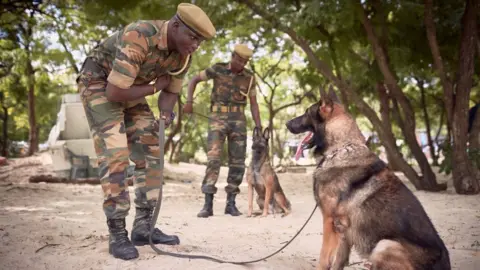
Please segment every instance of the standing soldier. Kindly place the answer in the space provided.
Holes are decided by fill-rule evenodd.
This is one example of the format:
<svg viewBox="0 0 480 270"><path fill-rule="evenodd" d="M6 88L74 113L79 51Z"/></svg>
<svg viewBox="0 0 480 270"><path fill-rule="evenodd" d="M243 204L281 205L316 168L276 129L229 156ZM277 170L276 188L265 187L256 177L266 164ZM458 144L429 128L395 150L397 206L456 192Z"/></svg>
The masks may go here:
<svg viewBox="0 0 480 270"><path fill-rule="evenodd" d="M208 144L208 163L205 176L202 185L202 191L205 195L205 203L203 208L196 216L205 218L213 215L213 197L217 190L215 186L218 179L221 163L220 159L225 138L228 138L228 145L229 167L226 190L227 194L225 213L234 216L238 216L242 214L235 206L235 197L240 191L239 186L242 181L245 170L246 146L246 121L244 110L249 98L252 115L256 125L261 129L261 125L258 104L256 99L255 80L254 74L245 67L253 52L245 44L237 44L234 49L230 63L218 63L202 71L191 79L188 88L188 98L184 108L185 113L193 113L193 95L196 85L201 81L206 81L212 79L214 83L211 95L211 113L209 121Z"/></svg>
<svg viewBox="0 0 480 270"><path fill-rule="evenodd" d="M158 124L144 97L161 91L158 100L160 115L168 126L173 119L173 109L182 86L182 81L191 64L191 55L205 39L211 39L215 34L215 29L207 15L198 6L183 3L178 5L177 12L170 20L160 20L138 21L128 25L105 40L88 54L77 80L79 91L93 137L99 166L99 174L104 194L103 210L106 216L109 230L109 251L114 257L126 260L139 257L136 246L149 244L150 222L157 198L161 174L158 129ZM130 200L126 176L130 158L135 164L134 176L136 213L129 241L125 220L130 208ZM179 238L175 235L167 235L156 228L151 238L155 244L179 245Z"/></svg>

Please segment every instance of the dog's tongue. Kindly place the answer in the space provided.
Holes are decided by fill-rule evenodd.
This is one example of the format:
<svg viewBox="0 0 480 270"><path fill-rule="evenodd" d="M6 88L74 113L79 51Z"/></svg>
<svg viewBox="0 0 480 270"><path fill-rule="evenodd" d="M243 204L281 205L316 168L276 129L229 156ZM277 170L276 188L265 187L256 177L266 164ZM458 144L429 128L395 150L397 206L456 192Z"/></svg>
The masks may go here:
<svg viewBox="0 0 480 270"><path fill-rule="evenodd" d="M305 143L309 141L313 135L312 131L311 133L310 131L304 138L298 146L297 149L295 156L295 159L297 162L300 157L304 147Z"/></svg>

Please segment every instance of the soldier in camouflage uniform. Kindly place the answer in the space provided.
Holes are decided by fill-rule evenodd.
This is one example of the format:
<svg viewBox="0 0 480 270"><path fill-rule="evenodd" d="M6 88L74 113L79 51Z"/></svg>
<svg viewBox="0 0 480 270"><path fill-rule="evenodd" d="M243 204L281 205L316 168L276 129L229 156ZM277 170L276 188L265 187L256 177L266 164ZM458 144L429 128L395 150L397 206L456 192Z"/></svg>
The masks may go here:
<svg viewBox="0 0 480 270"><path fill-rule="evenodd" d="M218 179L221 163L220 159L225 139L228 139L229 168L226 189L227 195L227 201L224 213L234 216L238 216L242 214L235 205L235 197L240 192L239 187L242 181L245 171L246 145L246 121L244 110L249 100L253 118L257 127L261 129L261 125L258 104L256 99L255 80L254 74L245 67L253 52L245 44L237 44L234 49L230 63L217 63L193 77L189 84L187 102L184 107L184 112L192 113L193 94L198 83L212 79L214 83L211 95L211 113L209 121L208 142L208 163L205 176L202 185L202 191L205 195L205 203L203 208L196 216L205 218L213 215L213 199L217 189L215 185Z"/></svg>
<svg viewBox="0 0 480 270"><path fill-rule="evenodd" d="M103 209L105 213L110 234L109 243L109 251L114 257L127 260L139 257L136 246L149 244L150 222L157 198L160 180L158 123L144 98L161 90L158 100L160 115L168 126L173 119L173 109L182 86L182 81L191 64L191 54L196 51L203 40L214 38L215 29L207 15L197 6L190 4L180 4L175 15L169 20L138 21L128 25L105 40L88 54L77 80L79 91L93 137L95 149L98 159L99 174L104 195ZM130 200L126 176L130 158L135 164L134 183L136 212L130 240L124 224L130 208ZM167 235L155 228L152 239L155 244L179 244L179 238L174 235Z"/></svg>

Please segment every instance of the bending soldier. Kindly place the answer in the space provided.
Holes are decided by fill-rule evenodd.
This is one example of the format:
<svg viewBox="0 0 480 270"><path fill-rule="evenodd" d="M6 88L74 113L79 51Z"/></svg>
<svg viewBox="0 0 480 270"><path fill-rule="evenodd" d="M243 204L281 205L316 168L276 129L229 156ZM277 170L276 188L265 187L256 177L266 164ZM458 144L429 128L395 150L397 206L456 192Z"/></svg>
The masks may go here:
<svg viewBox="0 0 480 270"><path fill-rule="evenodd" d="M159 165L158 124L144 97L161 91L158 100L160 115L168 126L173 119L173 109L182 86L182 81L191 64L191 56L205 39L211 39L215 34L215 29L207 15L198 6L183 3L178 5L177 13L169 20L136 21L108 37L88 54L77 80L79 91L93 137L98 160L99 174L104 194L103 210L106 216L109 233L109 251L114 257L127 260L139 257L136 246L149 244L150 222L158 194L160 170ZM130 200L126 176L130 158L135 164L134 180L136 213L130 239L124 224L130 208ZM155 244L175 245L180 243L178 236L166 234L156 228L151 238Z"/></svg>

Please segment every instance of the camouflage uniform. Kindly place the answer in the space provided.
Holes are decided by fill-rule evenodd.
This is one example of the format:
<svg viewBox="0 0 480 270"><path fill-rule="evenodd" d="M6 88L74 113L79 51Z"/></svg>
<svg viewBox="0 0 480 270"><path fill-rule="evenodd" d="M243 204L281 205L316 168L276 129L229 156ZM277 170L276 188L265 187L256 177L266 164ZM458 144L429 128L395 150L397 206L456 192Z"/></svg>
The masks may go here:
<svg viewBox="0 0 480 270"><path fill-rule="evenodd" d="M167 29L168 21L139 21L128 25L122 30L109 37L90 52L77 79L78 88L90 127L93 133L95 149L98 159L99 172L104 196L103 209L108 219L117 219L126 217L130 208L130 201L126 176L130 158L135 164L134 182L135 186L135 206L142 208L152 208L157 198L159 185L159 176L161 172L159 165L158 131L154 129L155 117L144 98L128 102L109 102L106 97L106 86L108 82L126 90L133 85L147 84L159 77L182 68L186 60L176 51L169 53L167 46ZM183 78L191 65L191 59L182 73L172 76L170 84L166 90L175 93L180 92Z"/></svg>
<svg viewBox="0 0 480 270"><path fill-rule="evenodd" d="M211 95L211 119L209 120L208 143L208 163L205 176L202 185L202 192L206 194L215 194L217 190L215 186L218 178L221 163L220 159L225 138L228 138L228 146L229 168L227 181L227 185L224 190L230 194L237 194L240 192L239 187L242 181L245 171L246 145L246 118L244 112L248 97L256 96L255 83L255 78L252 72L246 69L238 74L233 73L230 69L228 63L218 63L210 67L200 73L200 78L204 81L212 79L214 83Z"/></svg>

